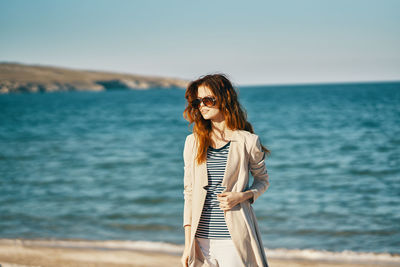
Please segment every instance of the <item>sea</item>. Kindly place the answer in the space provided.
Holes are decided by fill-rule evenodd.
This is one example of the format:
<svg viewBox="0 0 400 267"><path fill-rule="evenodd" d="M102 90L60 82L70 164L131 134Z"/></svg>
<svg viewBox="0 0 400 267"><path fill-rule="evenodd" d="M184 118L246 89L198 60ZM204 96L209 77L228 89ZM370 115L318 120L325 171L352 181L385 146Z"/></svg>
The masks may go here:
<svg viewBox="0 0 400 267"><path fill-rule="evenodd" d="M192 126L182 117L186 102L184 96L185 90L180 88L154 88L147 90L111 90L99 92L61 92L30 94L0 94L0 239L93 241L106 243L111 241L157 248L182 246L184 242L183 213L183 149L186 136L192 132ZM239 100L262 143L272 152L266 161L271 186L253 205L265 247L270 253L312 251L316 253L374 253L390 255L400 255L400 82L371 82L367 83L349 83L249 86L237 86Z"/></svg>

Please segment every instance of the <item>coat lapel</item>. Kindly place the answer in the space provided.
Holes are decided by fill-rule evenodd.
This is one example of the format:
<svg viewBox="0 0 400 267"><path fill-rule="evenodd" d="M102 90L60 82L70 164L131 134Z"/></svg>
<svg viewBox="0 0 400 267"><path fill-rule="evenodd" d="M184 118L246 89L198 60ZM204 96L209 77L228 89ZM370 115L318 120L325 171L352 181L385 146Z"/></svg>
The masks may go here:
<svg viewBox="0 0 400 267"><path fill-rule="evenodd" d="M228 184L228 177L231 177L233 172L237 170L234 167L234 159L235 155L238 155L237 151L239 146L238 141L237 135L237 131L234 131L232 137L231 136L231 141L227 159L226 166L222 182L221 181L221 186L223 186L226 188L222 191L224 192L226 191Z"/></svg>
<svg viewBox="0 0 400 267"><path fill-rule="evenodd" d="M201 185L203 188L208 185L208 177L207 170L206 161L204 162L199 165L198 164L198 169L200 174L199 176L201 180Z"/></svg>

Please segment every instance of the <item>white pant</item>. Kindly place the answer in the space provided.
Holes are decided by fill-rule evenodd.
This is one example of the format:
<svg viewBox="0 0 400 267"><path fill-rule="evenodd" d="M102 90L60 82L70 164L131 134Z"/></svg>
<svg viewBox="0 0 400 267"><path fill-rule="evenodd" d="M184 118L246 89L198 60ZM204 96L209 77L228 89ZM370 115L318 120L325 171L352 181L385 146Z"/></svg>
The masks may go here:
<svg viewBox="0 0 400 267"><path fill-rule="evenodd" d="M213 267L243 267L242 263L232 239L208 239L195 237L203 253L204 254L209 265Z"/></svg>

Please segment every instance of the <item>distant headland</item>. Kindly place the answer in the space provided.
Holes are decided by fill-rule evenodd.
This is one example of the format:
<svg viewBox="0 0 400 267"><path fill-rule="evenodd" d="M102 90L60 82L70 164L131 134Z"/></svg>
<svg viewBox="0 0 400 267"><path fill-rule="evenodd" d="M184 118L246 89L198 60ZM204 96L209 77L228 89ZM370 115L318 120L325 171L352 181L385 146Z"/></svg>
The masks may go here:
<svg viewBox="0 0 400 267"><path fill-rule="evenodd" d="M68 91L100 91L118 89L125 89L129 90L134 89L165 88L185 88L188 82L182 79L129 74L100 71L80 70L68 68L39 65L30 65L18 63L0 62L0 94L13 93L34 93L45 92Z"/></svg>

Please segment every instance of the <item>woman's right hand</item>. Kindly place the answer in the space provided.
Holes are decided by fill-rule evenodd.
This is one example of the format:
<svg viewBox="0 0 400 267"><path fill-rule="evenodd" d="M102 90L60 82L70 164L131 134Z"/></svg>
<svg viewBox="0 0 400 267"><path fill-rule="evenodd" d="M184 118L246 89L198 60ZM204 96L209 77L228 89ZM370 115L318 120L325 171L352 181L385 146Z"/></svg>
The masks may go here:
<svg viewBox="0 0 400 267"><path fill-rule="evenodd" d="M188 262L189 252L189 248L185 247L183 254L181 258L181 262L183 267L188 267Z"/></svg>
<svg viewBox="0 0 400 267"><path fill-rule="evenodd" d="M182 256L181 261L183 267L188 267L188 259L190 252L191 229L191 225L189 224L188 224L184 226L185 230L185 242L184 251Z"/></svg>

